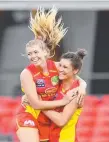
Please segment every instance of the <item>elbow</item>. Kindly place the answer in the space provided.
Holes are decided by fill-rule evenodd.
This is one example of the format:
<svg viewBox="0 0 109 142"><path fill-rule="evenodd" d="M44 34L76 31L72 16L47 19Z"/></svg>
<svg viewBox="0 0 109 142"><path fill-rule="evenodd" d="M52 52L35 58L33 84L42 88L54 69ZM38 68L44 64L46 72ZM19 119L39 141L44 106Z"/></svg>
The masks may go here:
<svg viewBox="0 0 109 142"><path fill-rule="evenodd" d="M56 124L60 127L61 127L65 126L66 122L63 120L60 121Z"/></svg>
<svg viewBox="0 0 109 142"><path fill-rule="evenodd" d="M37 109L42 109L40 105L36 103L36 104L31 105L33 108L39 110Z"/></svg>
<svg viewBox="0 0 109 142"><path fill-rule="evenodd" d="M41 109L36 105L31 104L32 108L37 109Z"/></svg>
<svg viewBox="0 0 109 142"><path fill-rule="evenodd" d="M31 101L30 104L34 109L40 109L39 102L39 100L36 102Z"/></svg>

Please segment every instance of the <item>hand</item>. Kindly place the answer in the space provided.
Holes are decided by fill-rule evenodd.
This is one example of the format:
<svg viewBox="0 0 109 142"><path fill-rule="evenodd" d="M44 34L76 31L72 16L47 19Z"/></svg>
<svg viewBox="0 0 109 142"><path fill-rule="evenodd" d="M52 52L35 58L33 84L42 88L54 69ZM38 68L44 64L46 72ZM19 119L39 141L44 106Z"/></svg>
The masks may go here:
<svg viewBox="0 0 109 142"><path fill-rule="evenodd" d="M83 106L84 98L86 93L86 89L83 87L77 87L73 89L68 91L67 94L72 94L72 96L75 96L76 94L77 98L77 103L79 107L82 107Z"/></svg>
<svg viewBox="0 0 109 142"><path fill-rule="evenodd" d="M75 88L71 90L70 89L67 93L67 95L77 96L78 92L78 88L79 90L78 86L77 88Z"/></svg>
<svg viewBox="0 0 109 142"><path fill-rule="evenodd" d="M66 105L72 101L75 97L78 97L76 95L72 95L72 92L67 93L69 94L64 95L64 96L62 100L62 101L64 104L65 105Z"/></svg>
<svg viewBox="0 0 109 142"><path fill-rule="evenodd" d="M86 89L82 87L79 87L78 90L77 102L79 106L83 106L84 99L86 94Z"/></svg>
<svg viewBox="0 0 109 142"><path fill-rule="evenodd" d="M29 105L29 103L28 99L26 95L23 95L21 100L21 104L24 105Z"/></svg>

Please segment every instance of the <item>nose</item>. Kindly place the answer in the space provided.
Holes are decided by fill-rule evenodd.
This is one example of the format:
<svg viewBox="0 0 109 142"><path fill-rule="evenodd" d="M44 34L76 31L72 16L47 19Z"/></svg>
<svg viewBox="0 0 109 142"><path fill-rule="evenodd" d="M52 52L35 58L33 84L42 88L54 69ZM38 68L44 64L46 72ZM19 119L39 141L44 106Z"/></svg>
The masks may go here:
<svg viewBox="0 0 109 142"><path fill-rule="evenodd" d="M31 56L32 59L36 57L37 56L33 53Z"/></svg>
<svg viewBox="0 0 109 142"><path fill-rule="evenodd" d="M59 71L62 72L63 71L63 67L59 67Z"/></svg>

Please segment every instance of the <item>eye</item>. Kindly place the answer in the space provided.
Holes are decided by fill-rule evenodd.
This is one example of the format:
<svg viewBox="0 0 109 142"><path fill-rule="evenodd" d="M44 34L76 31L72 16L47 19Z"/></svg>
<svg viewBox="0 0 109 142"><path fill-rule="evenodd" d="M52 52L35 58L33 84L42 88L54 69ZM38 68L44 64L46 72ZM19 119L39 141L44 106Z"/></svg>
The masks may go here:
<svg viewBox="0 0 109 142"><path fill-rule="evenodd" d="M61 67L61 63L59 63L59 67Z"/></svg>
<svg viewBox="0 0 109 142"><path fill-rule="evenodd" d="M68 67L64 65L63 67L65 68L69 68Z"/></svg>
<svg viewBox="0 0 109 142"><path fill-rule="evenodd" d="M26 54L29 56L32 54L30 53Z"/></svg>
<svg viewBox="0 0 109 142"><path fill-rule="evenodd" d="M35 54L40 53L38 51L34 51Z"/></svg>

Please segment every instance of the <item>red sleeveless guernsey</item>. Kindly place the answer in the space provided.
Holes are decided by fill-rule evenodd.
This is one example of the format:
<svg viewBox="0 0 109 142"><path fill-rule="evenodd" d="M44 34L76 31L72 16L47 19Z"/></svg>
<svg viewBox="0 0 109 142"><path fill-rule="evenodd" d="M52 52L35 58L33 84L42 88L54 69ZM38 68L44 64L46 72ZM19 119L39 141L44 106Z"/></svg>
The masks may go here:
<svg viewBox="0 0 109 142"><path fill-rule="evenodd" d="M49 73L49 75L44 75L42 72L42 71L40 67L36 67L36 66L32 64L27 67L27 68L31 73L33 77L33 79L36 85L36 89L39 96L40 95L42 99L42 100L49 101L50 101L54 100L56 93L58 89L59 83L58 72L54 62L50 60L47 60L47 65ZM35 110L35 113L39 115L35 116L35 117L39 123L40 124L45 124L49 125L50 124L50 120L40 111L40 112L39 114L39 110ZM30 110L30 107L28 111L27 109L27 112L30 112L32 115L34 111L32 109L32 113Z"/></svg>
<svg viewBox="0 0 109 142"><path fill-rule="evenodd" d="M47 65L49 73L48 75L44 75L40 67L36 67L36 66L32 64L28 66L27 66L26 70L27 68L31 73L34 81L36 85L36 90L39 96L40 95L42 99L43 100L47 101L54 100L56 92L57 92L59 84L58 73L54 62L50 60L48 60L47 63ZM16 130L17 128L17 131L19 127L23 127L36 128L40 131L39 132L40 141L48 140L49 139L50 127L51 121L40 111L42 110L37 110L33 108L29 105L24 106L26 107L21 106L19 111L18 111L16 120L17 124ZM24 92L26 91L24 90L23 90Z"/></svg>
<svg viewBox="0 0 109 142"><path fill-rule="evenodd" d="M36 89L39 96L40 95L43 101L44 100L48 100L46 101L53 100L54 97L57 91L59 84L58 72L57 70L54 62L50 60L47 60L47 65L49 73L49 75L45 75L43 74L41 69L40 67L36 67L36 66L32 64L27 67L27 68L31 73L33 77L33 79L36 85Z"/></svg>

